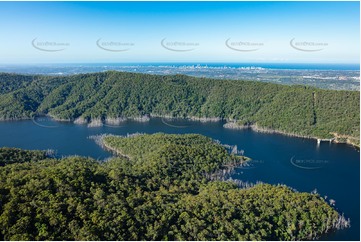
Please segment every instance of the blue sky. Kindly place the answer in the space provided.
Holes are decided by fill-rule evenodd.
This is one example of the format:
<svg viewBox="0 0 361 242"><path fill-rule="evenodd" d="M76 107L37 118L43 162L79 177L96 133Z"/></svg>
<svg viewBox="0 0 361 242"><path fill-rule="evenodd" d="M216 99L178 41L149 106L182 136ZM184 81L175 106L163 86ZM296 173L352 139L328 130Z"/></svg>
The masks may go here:
<svg viewBox="0 0 361 242"><path fill-rule="evenodd" d="M0 2L0 63L90 63L179 62L244 62L327 63L359 63L360 43L359 2Z"/></svg>

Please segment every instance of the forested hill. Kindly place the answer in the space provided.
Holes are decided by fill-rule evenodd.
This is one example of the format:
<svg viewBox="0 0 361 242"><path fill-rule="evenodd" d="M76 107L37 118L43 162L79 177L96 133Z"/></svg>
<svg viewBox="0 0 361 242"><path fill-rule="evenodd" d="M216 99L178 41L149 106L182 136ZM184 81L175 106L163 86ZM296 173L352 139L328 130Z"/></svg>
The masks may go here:
<svg viewBox="0 0 361 242"><path fill-rule="evenodd" d="M341 91L325 90L302 86L290 86L249 81L218 80L177 75L168 76L128 73L110 71L108 72L57 77L43 76L31 76L0 74L0 119L6 120L30 118L37 115L48 114L57 119L70 120L84 120L88 122L99 119L104 122L112 118L127 117L140 117L144 115L180 117L195 117L220 118L230 120L236 120L238 124L252 125L256 127L304 136L323 138L331 138L336 137L338 141L346 141L350 143L359 144L359 122L360 118L359 105L359 91Z"/></svg>
<svg viewBox="0 0 361 242"><path fill-rule="evenodd" d="M35 153L13 149L4 150L4 166L0 168L0 240L7 240L134 240L238 240L242 241L255 240L309 240L317 238L322 234L349 226L349 222L342 216L318 194L296 192L286 186L261 184L240 190L233 182L210 181L205 175L224 168L224 166L242 158L227 152L224 147L203 136L194 134L176 135L155 134L126 137L107 136L102 138L108 147L124 155L102 163L88 158L70 157L57 160L41 158L35 162ZM12 162L20 157L19 163Z"/></svg>

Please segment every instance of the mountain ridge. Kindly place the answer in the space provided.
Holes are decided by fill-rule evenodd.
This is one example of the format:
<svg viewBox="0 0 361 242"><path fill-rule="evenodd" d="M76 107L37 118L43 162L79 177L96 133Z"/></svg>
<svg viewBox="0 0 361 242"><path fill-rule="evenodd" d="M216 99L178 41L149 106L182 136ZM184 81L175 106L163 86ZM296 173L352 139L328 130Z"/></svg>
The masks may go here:
<svg viewBox="0 0 361 242"><path fill-rule="evenodd" d="M0 120L8 120L27 119L42 115L48 115L59 120L73 121L80 118L86 122L97 120L103 122L109 119L140 118L146 116L155 116L173 118L215 119L221 119L234 122L238 125L255 125L262 128L307 137L336 139L336 142L344 142L359 145L359 91L344 91L326 90L305 86L290 86L252 81L223 80L193 77L182 75L156 75L110 71L98 73L82 74L61 77L6 74L0 74L0 85L6 82L8 87L0 92Z"/></svg>

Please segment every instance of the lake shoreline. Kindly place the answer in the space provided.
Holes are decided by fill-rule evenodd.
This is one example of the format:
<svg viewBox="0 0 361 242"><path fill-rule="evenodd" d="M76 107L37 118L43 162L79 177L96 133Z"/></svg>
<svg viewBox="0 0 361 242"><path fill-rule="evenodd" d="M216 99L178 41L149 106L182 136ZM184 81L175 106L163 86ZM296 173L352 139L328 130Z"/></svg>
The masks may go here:
<svg viewBox="0 0 361 242"><path fill-rule="evenodd" d="M252 158L245 156L236 150L234 152L234 147L226 144L222 144L217 140L213 140L211 141L225 148L229 153L229 155L233 155L233 160L226 163L222 164L220 168L216 170L209 174L205 174L205 177L211 181L228 181L234 173L236 168L241 168L247 166L248 162L252 161ZM129 160L132 160L132 157L123 153L118 149L116 147L112 147L110 144L106 143L105 138L110 137L129 138L140 135L145 135L142 133L133 133L126 136L109 134L101 134L88 137L93 140L103 149L118 157L122 157ZM237 182L237 180L234 181Z"/></svg>
<svg viewBox="0 0 361 242"><path fill-rule="evenodd" d="M131 159L131 157L122 153L118 150L116 148L112 147L104 142L104 138L108 137L109 136L115 136L117 135L107 134L104 134L100 135L90 136L89 138L94 140L96 144L97 144L103 149L110 152L111 153L117 155L115 156L120 156L125 158L127 159Z"/></svg>
<svg viewBox="0 0 361 242"><path fill-rule="evenodd" d="M105 126L98 128L87 128L87 125L75 125L70 122L60 123L44 117L39 117L34 120L45 127L38 127L32 120L16 122L8 122L0 123L0 131L3 135L2 145L27 149L43 149L52 148L59 151L59 157L74 155L89 157L104 163L116 155L104 150L92 140L87 138L94 135L111 134L125 136L137 132L150 134L161 132L172 134L198 133L216 140L223 144L237 145L240 151L244 150L244 155L254 159L243 166L236 169L236 173L230 177L252 183L261 181L273 184L285 184L302 192L309 192L315 189L319 190L322 197L326 196L335 200L338 208L345 213L346 218L350 218L352 223L351 230L333 233L321 238L335 239L352 237L357 238L359 223L359 199L350 199L345 195L352 194L357 197L359 190L356 182L359 177L359 153L352 147L348 145L337 145L322 143L320 147L316 147L316 141L309 139L298 138L275 134L262 134L247 129L242 132L230 130L223 128L224 121L217 123L210 123L193 122L182 119L174 120L163 118L166 123L189 127L184 129L164 125L161 118L151 119L149 123L140 123L129 120L123 123L124 127L114 128ZM296 167L289 160L294 157L294 164L307 166L312 165L323 166L319 169L309 170ZM347 174L347 179L340 177L340 173ZM126 162L126 158L119 156L119 160ZM46 127L56 127L51 129Z"/></svg>
<svg viewBox="0 0 361 242"><path fill-rule="evenodd" d="M132 117L111 117L103 119L101 118L88 119L80 117L73 119L63 119L59 118L54 115L50 114L43 114L36 117L49 117L55 121L62 122L69 122L80 125L87 125L88 128L92 128L106 126L116 127L129 120L145 123L150 121L151 118L158 118L172 120L198 121L202 123L215 122L220 122L224 121L226 122L223 126L224 128L229 129L237 130L250 129L255 132L273 134L279 134L291 137L294 137L317 140L320 139L325 139L318 137L314 136L302 135L298 134L275 129L271 129L266 127L261 127L256 124L244 125L237 123L237 120L232 119L216 117L198 117L194 116L180 117L174 117L170 115L164 115L152 114L140 116ZM346 137L346 141L337 140L337 135L333 134L332 143L341 144L347 144L352 146L360 150L360 145L354 143L347 138ZM0 119L0 123L1 121L7 122L29 120L34 120L35 116L30 118L8 119Z"/></svg>
<svg viewBox="0 0 361 242"><path fill-rule="evenodd" d="M224 124L223 127L227 129L240 130L249 129L255 132L271 134L278 134L287 136L291 137L295 137L307 139L318 140L323 140L324 138L317 137L313 136L301 135L296 133L292 133L275 129L271 129L264 127L260 127L256 124L248 125L242 125L237 123L233 121ZM326 140L330 140L330 142L338 144L347 144L359 149L360 149L360 146L352 142L348 139L346 139L346 142L338 141L336 138L338 137L333 137L335 138L328 139Z"/></svg>

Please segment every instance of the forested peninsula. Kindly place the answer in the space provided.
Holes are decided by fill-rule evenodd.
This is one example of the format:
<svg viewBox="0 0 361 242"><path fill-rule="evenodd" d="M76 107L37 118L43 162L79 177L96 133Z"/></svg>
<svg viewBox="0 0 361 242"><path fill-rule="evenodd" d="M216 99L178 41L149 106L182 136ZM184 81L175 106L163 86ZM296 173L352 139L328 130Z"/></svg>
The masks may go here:
<svg viewBox="0 0 361 242"><path fill-rule="evenodd" d="M100 136L97 141L115 152L117 156L103 163L89 158L77 157L69 157L58 159L45 157L45 152L5 148L0 149L1 164L0 169L0 240L220 240L311 240L336 229L340 229L350 226L349 222L321 197L318 194L299 192L283 185L258 184L247 188L239 188L235 182L216 180L212 175L242 161L243 157L233 154L217 142L207 137L195 134L177 135L168 135L160 133L151 135L139 134L127 137L113 136Z"/></svg>
<svg viewBox="0 0 361 242"><path fill-rule="evenodd" d="M249 127L259 131L276 132L304 137L333 139L337 142L346 142L359 146L360 127L359 96L359 91L344 91L326 90L305 86L291 86L251 81L225 80L219 80L178 75L155 75L108 71L108 72L62 76L21 75L4 73L0 74L0 120L10 120L27 119L42 115L48 115L58 120L73 121L77 123L89 123L93 125L100 125L104 123L117 123L122 121L126 118L133 118L143 121L150 117L187 118L202 120L225 120L230 123L225 127Z"/></svg>

